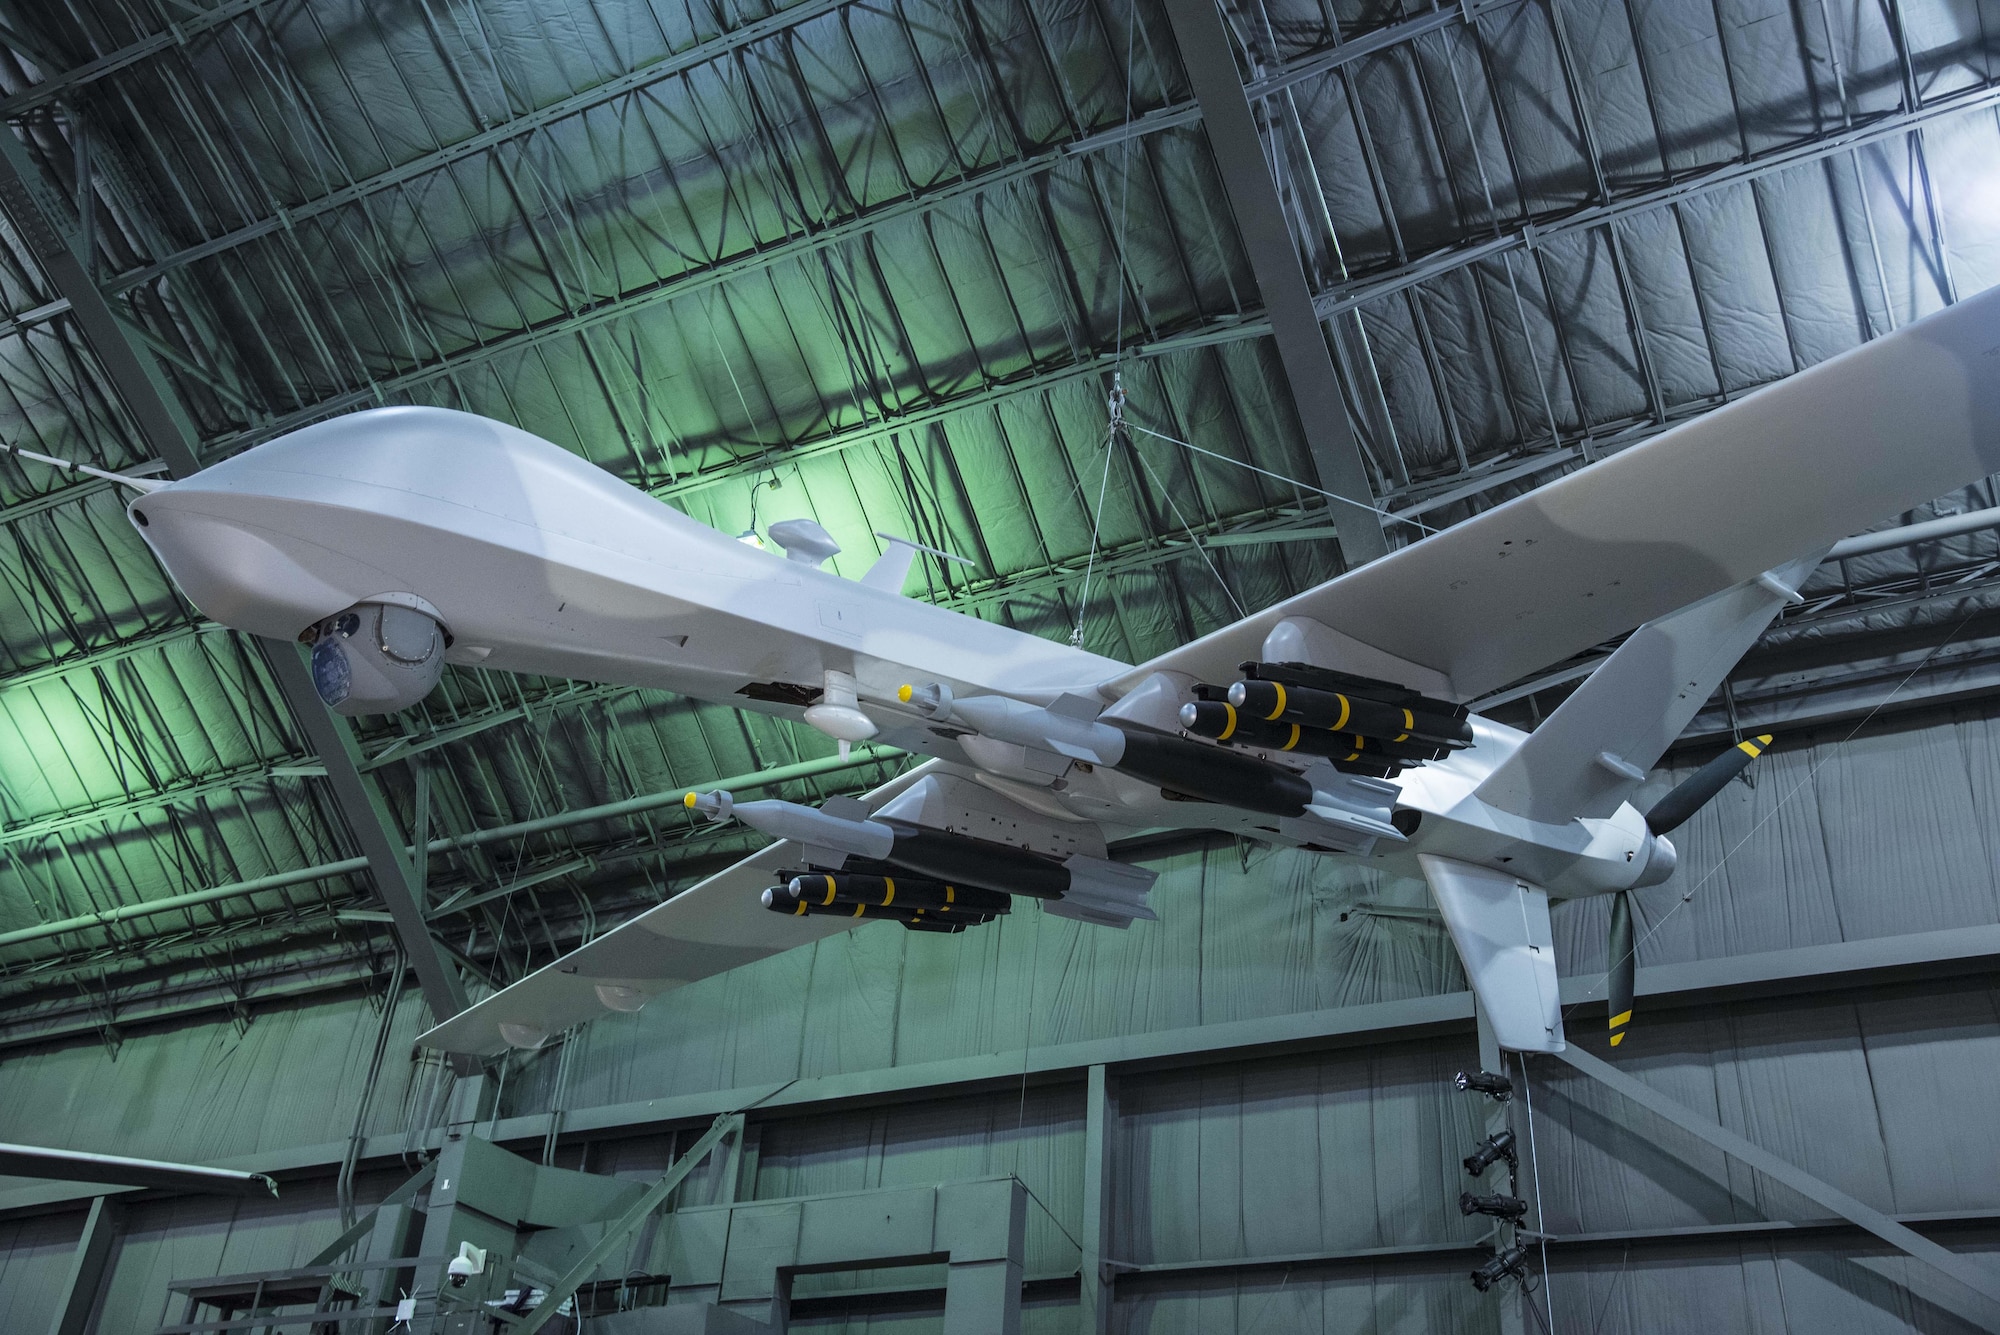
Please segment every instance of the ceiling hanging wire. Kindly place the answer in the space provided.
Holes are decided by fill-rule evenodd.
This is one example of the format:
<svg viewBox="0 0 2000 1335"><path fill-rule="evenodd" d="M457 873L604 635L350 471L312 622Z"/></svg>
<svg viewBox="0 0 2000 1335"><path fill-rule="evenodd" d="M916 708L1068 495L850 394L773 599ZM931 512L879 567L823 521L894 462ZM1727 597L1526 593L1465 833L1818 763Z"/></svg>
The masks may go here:
<svg viewBox="0 0 2000 1335"><path fill-rule="evenodd" d="M1331 502L1337 502L1365 510L1383 519L1414 527L1424 535L1434 534L1436 530L1418 520L1324 490L1272 470L1201 447L1192 443L1138 424L1122 422L1120 426L1203 456L1271 478L1303 491L1313 493Z"/></svg>
<svg viewBox="0 0 2000 1335"><path fill-rule="evenodd" d="M1103 505L1106 498L1111 457L1119 435L1124 430L1122 372L1127 265L1131 134L1127 133L1120 143L1120 193L1116 243L1117 288L1111 389L1107 399L1107 418L1099 492L1093 509L1091 538L1070 644L1080 648L1083 644L1092 575L1100 544ZM1136 61L1136 0L1127 0L1124 125L1129 128L1133 122L1133 86Z"/></svg>

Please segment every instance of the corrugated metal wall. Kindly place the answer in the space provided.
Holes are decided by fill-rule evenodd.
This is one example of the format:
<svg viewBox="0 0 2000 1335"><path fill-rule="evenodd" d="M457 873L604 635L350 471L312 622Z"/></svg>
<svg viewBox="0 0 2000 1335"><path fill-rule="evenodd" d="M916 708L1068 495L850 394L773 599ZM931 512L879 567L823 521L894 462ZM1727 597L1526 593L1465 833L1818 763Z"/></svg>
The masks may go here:
<svg viewBox="0 0 2000 1335"><path fill-rule="evenodd" d="M1223 847L1168 857L1156 897L1163 921L1114 934L1024 910L992 928L943 939L879 925L685 989L632 1016L612 1016L509 1069L500 1104L507 1115L594 1106L1461 990L1459 968L1438 925L1369 911L1372 904L1425 905L1421 886L1301 856ZM1123 1277L1115 1328L1153 1333L1491 1329L1497 1307L1465 1284L1463 1255L1234 1267L1236 1261L1475 1241L1454 1203L1483 1110L1447 1082L1477 1056L1469 1035L1124 1075L1113 1138L1112 1257L1125 1266L1198 1268ZM1969 709L1847 737L1834 733L1781 750L1681 832L1682 872L1641 896L1646 965L2000 922L1995 854L2000 712ZM1618 1062L1664 1091L1880 1208L2000 1216L2000 995L1991 976L1644 1013ZM240 1033L226 1022L130 1035L116 1057L86 1045L9 1055L0 1066L0 1137L192 1160L346 1141L382 1015L357 999L273 1009ZM817 1116L786 1109L758 1118L758 1157L743 1190L765 1198L1017 1172L1032 1190L1029 1274L1074 1274L1082 1231L1085 1091L1072 1079L952 1097L912 1095ZM1900 1258L1861 1262L1852 1236L1758 1234L1567 1253L1552 1281L1558 1330L1800 1331L1965 1328L1898 1286ZM1536 1155L1549 1229L1558 1234L1653 1231L1825 1215L1563 1067L1535 1068ZM103 1332L150 1330L169 1277L297 1262L337 1232L332 1182L289 1184L281 1203L184 1200L142 1206L124 1244ZM74 1212L0 1221L0 1326L33 1330L44 1321L81 1218ZM380 1135L434 1122L437 1069L406 1058L422 1015L407 997L393 1013L390 1054L364 1127ZM1559 907L1557 945L1573 975L1602 967L1602 905ZM591 1146L589 1167L643 1177L671 1158L671 1137L626 1135ZM1036 1300L1029 1329L1072 1329L1073 1300ZM910 1315L824 1329L929 1329ZM1956 1234L1966 1245L2000 1251L1999 1226ZM364 1202L399 1179L381 1170L358 1184ZM863 1274L815 1281L823 1292L883 1280ZM1585 1004L1569 1023L1594 1035L1602 1011Z"/></svg>

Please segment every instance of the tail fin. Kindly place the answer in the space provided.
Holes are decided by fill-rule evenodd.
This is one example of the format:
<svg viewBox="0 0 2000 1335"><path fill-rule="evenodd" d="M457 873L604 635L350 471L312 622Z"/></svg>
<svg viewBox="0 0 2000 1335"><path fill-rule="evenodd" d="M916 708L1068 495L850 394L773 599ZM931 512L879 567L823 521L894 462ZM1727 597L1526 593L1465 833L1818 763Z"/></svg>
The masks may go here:
<svg viewBox="0 0 2000 1335"><path fill-rule="evenodd" d="M1657 619L1639 628L1505 761L1483 781L1475 795L1495 807L1538 821L1562 823L1577 817L1608 817L1633 791L1781 609L1820 561L1815 553Z"/></svg>
<svg viewBox="0 0 2000 1335"><path fill-rule="evenodd" d="M1461 958L1481 1011L1485 1014L1501 1047L1514 1051L1552 1053L1565 1049L1547 892L1511 874L1430 854L1420 854L1418 859Z"/></svg>

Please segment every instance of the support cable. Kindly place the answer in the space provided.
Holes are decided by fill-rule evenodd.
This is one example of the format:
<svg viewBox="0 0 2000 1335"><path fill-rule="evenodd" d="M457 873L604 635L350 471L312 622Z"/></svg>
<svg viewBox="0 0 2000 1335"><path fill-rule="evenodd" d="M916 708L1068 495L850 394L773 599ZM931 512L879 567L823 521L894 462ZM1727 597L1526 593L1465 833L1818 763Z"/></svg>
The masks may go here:
<svg viewBox="0 0 2000 1335"><path fill-rule="evenodd" d="M1129 424L1130 429L1201 455L1242 468L1324 498L1367 511L1381 518L1415 527L1425 536L1439 531L1415 519L1401 515L1304 483L1280 473L1202 447L1141 425Z"/></svg>
<svg viewBox="0 0 2000 1335"><path fill-rule="evenodd" d="M1117 294L1114 323L1114 349L1112 363L1112 387L1107 400L1108 419L1099 492L1093 512L1091 541L1078 602L1077 618L1069 639L1073 647L1082 648L1091 579L1100 544L1102 512L1107 491L1112 449L1124 425L1122 376L1129 220L1130 151L1133 135L1127 133L1120 142L1120 197L1116 236ZM1133 122L1133 84L1136 61L1136 0L1128 0L1127 11L1124 126L1129 129Z"/></svg>
<svg viewBox="0 0 2000 1335"><path fill-rule="evenodd" d="M1532 1100L1532 1086L1525 1054L1515 1053L1520 1065L1530 1152L1531 1178L1537 1222L1536 1234L1541 1260L1544 1301L1548 1309L1546 1315L1537 1309L1531 1293L1523 1286L1530 1307L1544 1331L1550 1331L1554 1323L1553 1295L1550 1280L1547 1248L1548 1230L1539 1173L1539 1165Z"/></svg>

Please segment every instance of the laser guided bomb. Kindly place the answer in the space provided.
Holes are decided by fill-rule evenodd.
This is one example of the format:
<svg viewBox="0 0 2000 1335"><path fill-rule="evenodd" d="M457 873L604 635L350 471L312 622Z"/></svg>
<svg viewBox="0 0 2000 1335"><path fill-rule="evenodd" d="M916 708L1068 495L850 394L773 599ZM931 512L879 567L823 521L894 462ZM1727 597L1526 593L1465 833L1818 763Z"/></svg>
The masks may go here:
<svg viewBox="0 0 2000 1335"><path fill-rule="evenodd" d="M850 856L962 892L973 889L1003 896L1026 895L1046 901L1052 914L1122 928L1135 919L1156 919L1145 899L1156 874L1123 863L1077 854L1062 859L1012 845L924 827L883 814L870 815L857 799L830 799L820 810L777 799L738 803L729 792L718 790L703 794L688 793L684 806L714 822L735 818L763 833L795 843L809 861L839 866ZM781 912L795 912L797 907L772 892L765 905ZM897 906L883 903L884 914L851 912L867 903L851 905L846 916L897 916Z"/></svg>
<svg viewBox="0 0 2000 1335"><path fill-rule="evenodd" d="M1324 822L1353 839L1404 838L1389 821L1394 791L1320 782L1296 770L1119 719L1105 719L1096 704L1069 694L1044 707L995 694L959 699L941 682L920 689L905 685L898 693L899 700L935 720L957 724L984 736L1118 771L1159 787L1165 794L1288 819ZM1379 762L1349 765L1349 774L1381 778L1393 766Z"/></svg>

